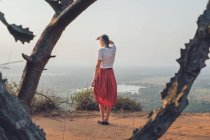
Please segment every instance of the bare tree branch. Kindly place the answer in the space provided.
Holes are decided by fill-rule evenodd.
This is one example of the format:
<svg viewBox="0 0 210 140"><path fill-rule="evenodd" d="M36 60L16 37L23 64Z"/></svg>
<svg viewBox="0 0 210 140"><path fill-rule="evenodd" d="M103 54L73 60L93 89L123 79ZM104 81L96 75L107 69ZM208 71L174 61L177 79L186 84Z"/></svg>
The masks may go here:
<svg viewBox="0 0 210 140"><path fill-rule="evenodd" d="M63 32L66 27L67 26L78 16L87 8L97 0L77 0L72 4L67 7L61 14L55 17L55 15L53 18L46 28L45 29L42 34L35 46L31 55L29 56L25 55L24 59L28 60L25 67L20 84L20 90L18 96L21 99L29 106L36 92L37 87L43 70L44 70L45 66L50 58L53 49Z"/></svg>
<svg viewBox="0 0 210 140"><path fill-rule="evenodd" d="M2 66L6 65L19 63L24 62L22 61L11 61L13 62L9 62L0 64L0 66Z"/></svg>
<svg viewBox="0 0 210 140"><path fill-rule="evenodd" d="M44 0L50 4L50 5L54 10L57 15L59 15L63 10L74 2L74 0Z"/></svg>
<svg viewBox="0 0 210 140"><path fill-rule="evenodd" d="M166 86L166 87L161 94L163 100L162 103L162 107L158 110L154 111L150 113L148 121L144 127L136 130L133 135L130 139L133 140L156 140L162 136L176 119L182 112L188 104L188 100L187 97L193 84L193 83L199 74L202 68L206 66L205 61L210 58L208 57L210 44L210 29L209 31L210 23L210 7L208 3L206 11L198 18L198 28L194 38L187 44L185 44L186 48L181 50L181 57L177 61L180 65L180 69Z"/></svg>
<svg viewBox="0 0 210 140"><path fill-rule="evenodd" d="M2 76L0 72L0 139L3 140L45 140L45 134L43 130L38 128L31 120L31 118L27 110L19 101L17 97L15 97L8 93L8 92L5 85L6 80L1 78L3 77Z"/></svg>

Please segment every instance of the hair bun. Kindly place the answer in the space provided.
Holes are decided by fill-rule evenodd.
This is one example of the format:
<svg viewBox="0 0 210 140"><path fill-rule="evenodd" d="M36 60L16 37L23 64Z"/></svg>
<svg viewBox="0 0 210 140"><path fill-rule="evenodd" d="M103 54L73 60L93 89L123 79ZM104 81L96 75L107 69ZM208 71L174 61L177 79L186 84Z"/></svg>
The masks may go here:
<svg viewBox="0 0 210 140"><path fill-rule="evenodd" d="M109 44L109 39L108 35L104 34L100 37L104 40L105 44Z"/></svg>

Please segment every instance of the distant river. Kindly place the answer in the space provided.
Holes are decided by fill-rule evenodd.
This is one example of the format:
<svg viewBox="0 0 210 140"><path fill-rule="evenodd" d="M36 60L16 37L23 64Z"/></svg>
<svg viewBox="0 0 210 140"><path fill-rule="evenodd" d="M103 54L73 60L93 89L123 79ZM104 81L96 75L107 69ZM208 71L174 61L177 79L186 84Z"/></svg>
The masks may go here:
<svg viewBox="0 0 210 140"><path fill-rule="evenodd" d="M159 108L161 101L160 93L165 86L165 84L161 85L167 81L164 79L169 79L176 69L172 67L168 68L162 67L153 67L155 68L147 67L115 67L115 74L118 86L118 93L129 93L133 94L138 93L139 89L141 89L138 97L135 95L135 99L139 100L142 104L144 110L151 110L155 108ZM60 96L64 97L68 96L76 90L90 87L91 81L93 80L94 72L94 66L88 67L82 66L78 67L70 66L58 66L52 67L48 66L47 68L48 70L43 72L42 76L41 76L38 88L39 91L52 91L52 94L56 96ZM210 112L210 71L202 74L197 78L189 95L189 104L185 111L188 112ZM8 70L0 70L3 74L6 79L10 82L14 81L19 83L23 69L22 67L15 66ZM132 85L133 82L136 85Z"/></svg>
<svg viewBox="0 0 210 140"><path fill-rule="evenodd" d="M141 88L145 88L147 87L140 86L130 85L120 84L116 87L119 89L117 89L119 93L126 93L124 92L128 93L128 92L132 94L137 93L138 93L139 89Z"/></svg>

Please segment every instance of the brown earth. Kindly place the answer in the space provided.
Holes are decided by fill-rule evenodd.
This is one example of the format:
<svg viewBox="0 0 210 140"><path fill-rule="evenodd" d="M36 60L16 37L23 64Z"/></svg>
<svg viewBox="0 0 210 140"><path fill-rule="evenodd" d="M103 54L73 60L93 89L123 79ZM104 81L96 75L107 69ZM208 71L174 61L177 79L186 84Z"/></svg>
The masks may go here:
<svg viewBox="0 0 210 140"><path fill-rule="evenodd" d="M77 112L66 113L56 112L48 114L47 113L43 114L35 115L33 117L33 121L40 125L46 131L47 140L124 140L130 137L134 129L143 126L147 120L146 118L147 114L143 112L133 113L125 112L111 113L110 124L109 126L102 126L97 124L98 119L99 121L99 116L98 112L94 112L76 111ZM208 114L184 114L180 117L177 120L167 132L160 140L210 140L210 113Z"/></svg>

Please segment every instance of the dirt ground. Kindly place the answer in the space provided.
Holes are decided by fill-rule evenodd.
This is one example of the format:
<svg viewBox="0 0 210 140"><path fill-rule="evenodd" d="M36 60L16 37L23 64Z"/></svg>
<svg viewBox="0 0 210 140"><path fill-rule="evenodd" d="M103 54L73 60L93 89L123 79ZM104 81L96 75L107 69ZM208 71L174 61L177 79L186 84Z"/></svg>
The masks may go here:
<svg viewBox="0 0 210 140"><path fill-rule="evenodd" d="M46 131L47 140L124 140L128 139L131 135L134 129L142 126L146 123L147 119L146 118L147 114L143 112L132 113L124 112L120 113L115 113L111 114L110 122L110 126L102 126L97 124L98 119L99 121L99 116L98 112L93 112L78 111L69 113L63 112L64 113L58 112L35 115L33 117L33 121L40 125ZM180 117L177 120L167 132L160 140L210 140L210 113L208 114L184 114Z"/></svg>

